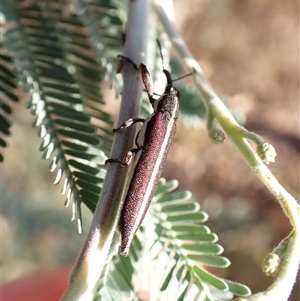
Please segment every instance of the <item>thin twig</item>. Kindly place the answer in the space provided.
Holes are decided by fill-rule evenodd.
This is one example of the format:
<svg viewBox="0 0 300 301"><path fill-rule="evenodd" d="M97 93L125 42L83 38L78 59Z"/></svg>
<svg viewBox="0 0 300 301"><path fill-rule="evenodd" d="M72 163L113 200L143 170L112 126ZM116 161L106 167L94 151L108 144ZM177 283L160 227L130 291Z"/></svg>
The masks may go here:
<svg viewBox="0 0 300 301"><path fill-rule="evenodd" d="M97 286L107 259L113 237L115 233L122 201L128 173L128 168L121 167L117 164L109 164L106 176L96 208L91 226L84 245L71 274L69 286L60 301L88 301L93 300ZM148 4L148 0L141 0L137 1L130 1L128 9L129 12L127 29L123 55L132 59L139 65L145 56L147 31ZM139 72L130 65L125 63L122 71L124 82L122 97L122 102L118 124L119 125L131 117L139 115L142 87ZM124 132L116 133L111 156L114 158L122 158L132 146L135 134L134 129L129 129Z"/></svg>

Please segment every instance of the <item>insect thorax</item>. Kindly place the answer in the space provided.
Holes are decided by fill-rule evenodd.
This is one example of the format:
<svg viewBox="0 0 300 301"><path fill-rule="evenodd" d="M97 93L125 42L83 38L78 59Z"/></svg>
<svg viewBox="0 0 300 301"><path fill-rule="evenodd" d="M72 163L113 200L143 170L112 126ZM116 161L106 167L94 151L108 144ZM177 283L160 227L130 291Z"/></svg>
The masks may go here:
<svg viewBox="0 0 300 301"><path fill-rule="evenodd" d="M179 96L180 98L179 92L175 87L171 87L167 86L165 90L165 93L159 98L155 104L155 112L163 112L161 113L167 112L170 114L170 118L172 118L177 119L179 114Z"/></svg>

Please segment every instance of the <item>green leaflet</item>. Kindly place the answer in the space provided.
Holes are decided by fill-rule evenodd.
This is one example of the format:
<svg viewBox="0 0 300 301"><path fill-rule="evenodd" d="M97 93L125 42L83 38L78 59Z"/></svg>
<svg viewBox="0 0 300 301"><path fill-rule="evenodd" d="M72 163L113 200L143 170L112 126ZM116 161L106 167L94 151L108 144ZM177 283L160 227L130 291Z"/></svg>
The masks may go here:
<svg viewBox="0 0 300 301"><path fill-rule="evenodd" d="M1 96L0 101L0 130L1 134L0 141L0 147L7 147L7 143L3 138L11 135L10 131L11 123L8 118L12 113L12 107L13 103L19 101L17 94L16 85L16 78L15 74L11 71L11 64L12 60L10 56L5 54L7 51L6 47L1 42L0 47L0 80L1 84L0 89ZM1 40L5 38L5 34L4 30L0 32ZM4 158L0 151L0 162L3 162ZM1 36L4 35L4 37Z"/></svg>
<svg viewBox="0 0 300 301"><path fill-rule="evenodd" d="M206 270L206 266L212 266L222 268L227 268L230 262L226 257L220 255L223 251L223 247L216 243L218 239L217 235L210 230L207 226L202 224L207 220L207 214L201 211L199 204L189 199L191 196L191 193L172 191L176 189L175 181L166 182L162 179L155 195L155 199L150 209L152 217L144 228L147 236L145 241L149 246L148 251L152 259L155 270L152 272L161 279L160 289L167 293L172 300L185 300L186 297L190 300L215 300L213 296L214 292L210 287L214 287L221 292L229 292L245 296L249 295L250 290L245 286L241 284L234 285L232 282L219 278ZM132 245L130 252L135 248ZM155 232L152 232L152 226Z"/></svg>
<svg viewBox="0 0 300 301"><path fill-rule="evenodd" d="M229 287L225 281L220 278L215 276L207 271L198 267L199 266L195 266L194 269L195 274L203 281L209 283L214 286L218 289L224 291L228 291L229 289Z"/></svg>

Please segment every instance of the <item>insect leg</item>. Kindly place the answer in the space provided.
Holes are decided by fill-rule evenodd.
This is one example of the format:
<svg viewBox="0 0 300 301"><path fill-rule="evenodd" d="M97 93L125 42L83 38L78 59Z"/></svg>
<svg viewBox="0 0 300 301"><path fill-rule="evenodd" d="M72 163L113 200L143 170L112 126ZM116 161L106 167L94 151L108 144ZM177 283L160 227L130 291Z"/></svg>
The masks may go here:
<svg viewBox="0 0 300 301"><path fill-rule="evenodd" d="M132 161L132 159L134 155L135 154L141 150L143 150L142 149L141 145L140 147L134 148L130 150L129 150L124 159L125 160L115 159L111 158L106 160L105 163L105 164L112 163L116 163L122 166L123 167L127 167Z"/></svg>
<svg viewBox="0 0 300 301"><path fill-rule="evenodd" d="M119 62L117 68L117 73L120 73L122 70L124 66L125 61L129 62L136 70L140 70L143 83L149 99L150 103L152 104L154 103L156 99L152 96L154 95L153 88L153 82L150 73L145 65L141 63L139 66L139 68L130 58L120 55L118 55Z"/></svg>
<svg viewBox="0 0 300 301"><path fill-rule="evenodd" d="M121 55L118 55L119 63L118 61L117 69L117 73L120 73L122 70L124 66L125 61L129 62L136 70L139 70L138 66L129 58Z"/></svg>
<svg viewBox="0 0 300 301"><path fill-rule="evenodd" d="M144 64L140 64L141 75L143 83L149 99L149 100L152 105L156 99L153 96L154 92L153 91L153 83L152 78L147 68Z"/></svg>
<svg viewBox="0 0 300 301"><path fill-rule="evenodd" d="M122 125L115 129L113 129L113 132L116 132L124 128L126 128L134 124L135 123L140 122L144 123L145 121L145 119L141 118L131 118L129 119L122 124Z"/></svg>

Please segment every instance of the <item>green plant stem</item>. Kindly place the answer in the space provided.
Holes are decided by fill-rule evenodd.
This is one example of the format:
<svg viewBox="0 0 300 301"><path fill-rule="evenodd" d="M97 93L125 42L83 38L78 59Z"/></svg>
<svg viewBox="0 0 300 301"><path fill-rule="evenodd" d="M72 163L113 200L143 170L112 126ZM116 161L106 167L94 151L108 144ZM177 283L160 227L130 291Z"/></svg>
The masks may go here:
<svg viewBox="0 0 300 301"><path fill-rule="evenodd" d="M84 245L71 274L69 286L60 300L65 301L92 301L105 265L117 224L120 210L122 204L127 175L129 169L116 164L109 164L106 177L94 215L92 223ZM129 11L125 45L123 55L130 58L139 64L145 56L146 47L147 29L148 5L148 0L140 0L138 1L130 1L128 9ZM122 102L118 125L129 119L130 117L139 115L142 90L142 85L139 71L134 69L131 65L125 62L122 72L124 82L124 86L122 96ZM135 133L134 128L116 133L111 158L123 158L132 146L134 139Z"/></svg>
<svg viewBox="0 0 300 301"><path fill-rule="evenodd" d="M244 130L237 122L230 113L222 101L213 90L210 84L204 75L202 70L185 45L184 41L166 15L162 2L158 1L154 1L155 9L161 23L168 35L176 52L181 59L187 72L189 72L194 68L196 71L194 75L194 81L197 89L206 106L207 110L212 113L224 131L240 152L247 163L256 175L261 181L275 197L285 213L294 229L294 232L291 237L286 255L277 278L273 284L266 291L270 295L271 291L277 293L280 291L281 301L287 300L295 281L300 260L300 212L299 205L295 199L284 189L266 166L249 145L243 134ZM252 300L251 297L243 300Z"/></svg>
<svg viewBox="0 0 300 301"><path fill-rule="evenodd" d="M285 255L278 275L276 279L270 287L266 291L257 293L247 298L238 298L233 301L273 301L278 300L283 301L287 301L296 279L297 273L298 271L297 258L299 259L300 250L300 246L299 242L300 240L300 236L299 231L294 231L290 236ZM300 222L298 220L298 227L300 226Z"/></svg>

